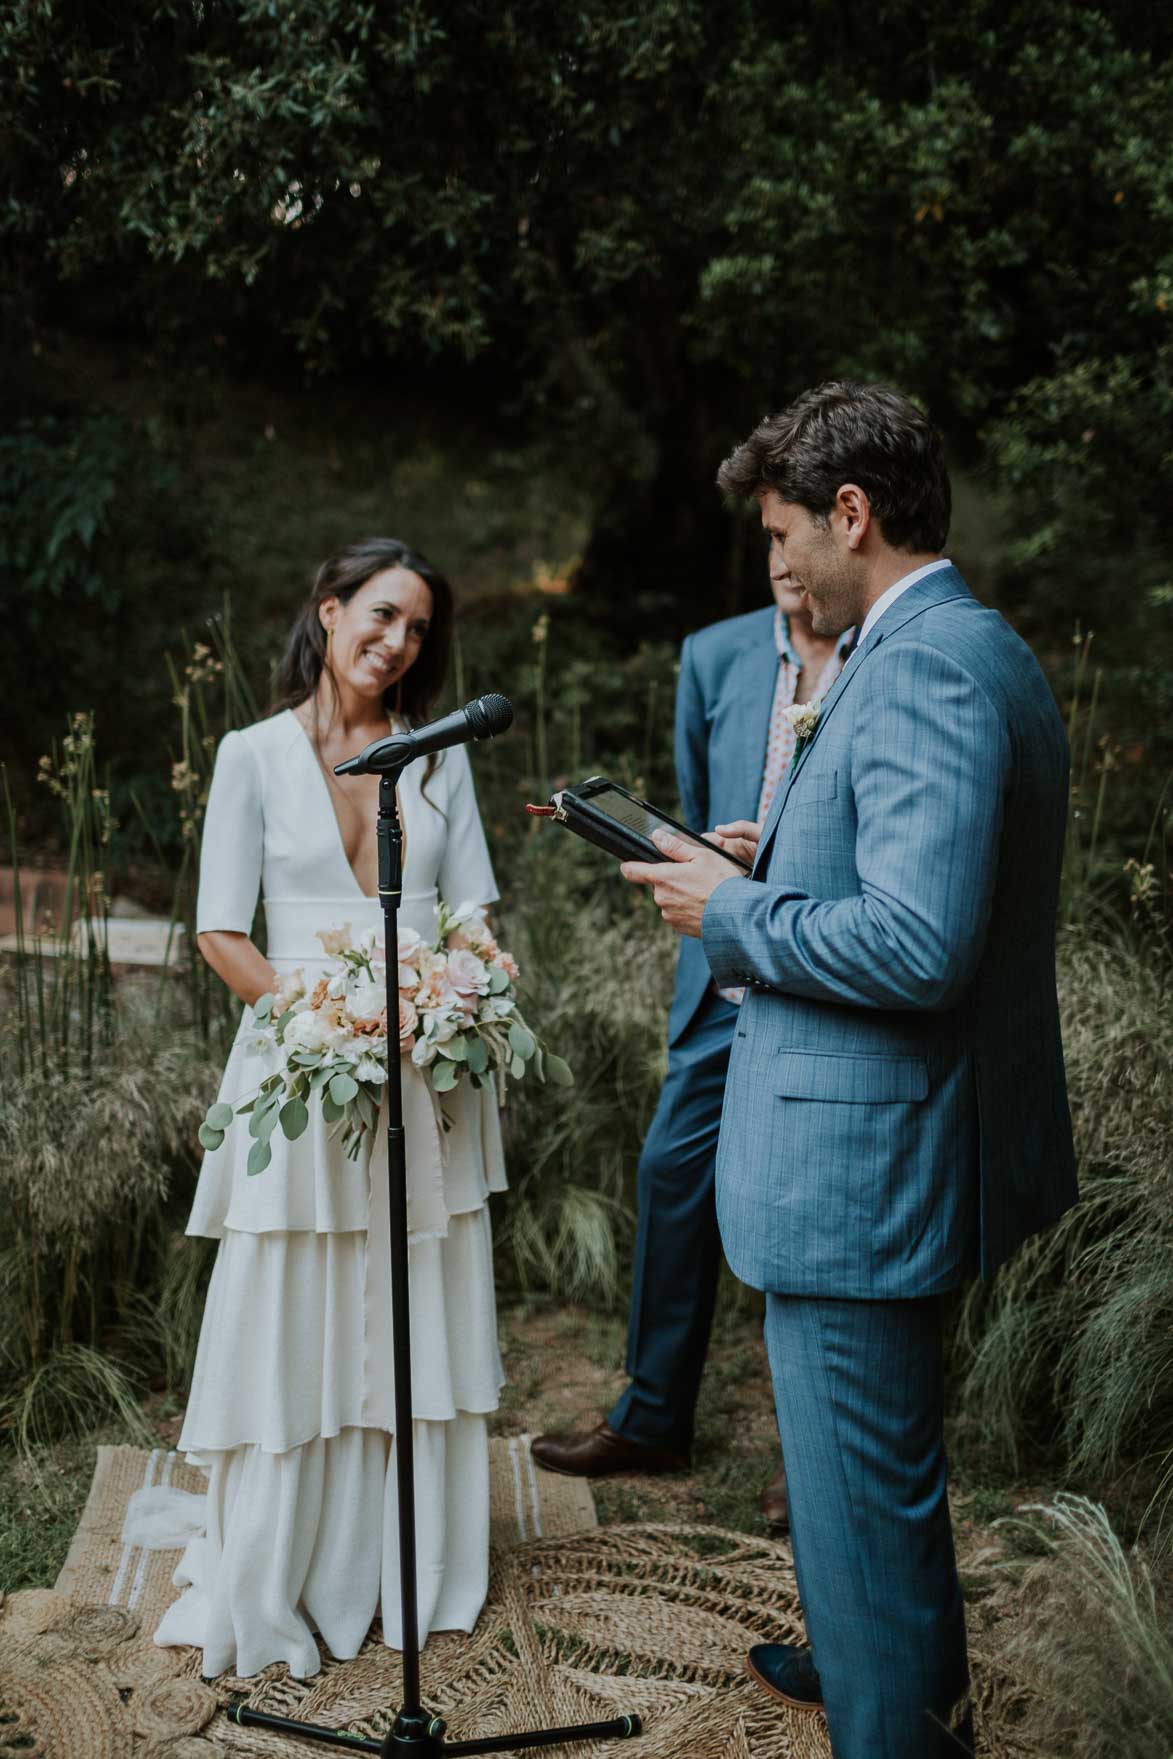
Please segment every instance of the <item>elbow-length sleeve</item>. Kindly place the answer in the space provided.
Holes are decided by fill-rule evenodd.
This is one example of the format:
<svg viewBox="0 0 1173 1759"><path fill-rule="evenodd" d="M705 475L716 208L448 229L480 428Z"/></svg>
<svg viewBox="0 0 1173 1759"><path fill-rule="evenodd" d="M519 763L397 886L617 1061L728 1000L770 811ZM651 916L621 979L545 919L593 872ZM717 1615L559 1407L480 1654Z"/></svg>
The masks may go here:
<svg viewBox="0 0 1173 1759"><path fill-rule="evenodd" d="M468 753L463 746L449 748L442 762L449 772L446 807L447 823L445 846L438 877L438 890L444 901L454 908L467 901L488 905L499 897L478 807Z"/></svg>
<svg viewBox="0 0 1173 1759"><path fill-rule="evenodd" d="M261 880L263 847L263 818L260 776L256 759L242 733L231 731L223 737L217 753L203 828L196 920L196 934L213 931L251 932Z"/></svg>

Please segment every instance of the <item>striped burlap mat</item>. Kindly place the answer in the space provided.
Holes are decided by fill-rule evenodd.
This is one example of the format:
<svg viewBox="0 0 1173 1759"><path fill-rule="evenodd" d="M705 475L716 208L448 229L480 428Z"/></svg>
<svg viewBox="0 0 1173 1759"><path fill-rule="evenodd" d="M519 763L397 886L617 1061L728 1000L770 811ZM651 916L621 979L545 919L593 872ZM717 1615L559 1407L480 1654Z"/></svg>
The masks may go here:
<svg viewBox="0 0 1173 1759"><path fill-rule="evenodd" d="M446 1720L456 1741L639 1713L645 1733L629 1750L633 1759L831 1759L822 1715L787 1711L751 1684L743 1669L752 1642L804 1640L789 1546L708 1527L647 1524L598 1528L586 1485L533 1471L526 1437L492 1443L492 1566L488 1600L474 1634L442 1633L430 1637L421 1659L423 1701ZM251 1679L200 1679L200 1651L155 1648L150 1634L169 1599L176 1553L144 1554L121 1546L121 1526L127 1498L145 1482L202 1490L203 1480L174 1455L109 1448L101 1452L91 1497L56 1589L15 1593L0 1608L0 1759L204 1759L222 1754L281 1759L331 1750L293 1738L234 1725L221 1712L229 1700L243 1696L256 1708L381 1739L402 1696L399 1657L383 1645L377 1623L357 1659L342 1662L324 1654L320 1673L303 1682L277 1664ZM1015 1717L1004 1685L979 1672L977 1698L981 1754L1016 1759L1022 1749L998 1736ZM592 1743L551 1750L578 1759L615 1759L616 1745Z"/></svg>
<svg viewBox="0 0 1173 1759"><path fill-rule="evenodd" d="M127 1447L100 1447L91 1491L55 1589L77 1605L110 1605L132 1610L152 1630L178 1593L171 1583L177 1556L165 1551L148 1552L122 1543L122 1529L129 1497L142 1486L167 1485L200 1494L206 1489L207 1477L175 1453L159 1449L153 1452ZM586 1481L537 1472L530 1456L528 1435L490 1441L490 1542L494 1553L503 1553L534 1538L584 1532L596 1526L597 1518L590 1488Z"/></svg>

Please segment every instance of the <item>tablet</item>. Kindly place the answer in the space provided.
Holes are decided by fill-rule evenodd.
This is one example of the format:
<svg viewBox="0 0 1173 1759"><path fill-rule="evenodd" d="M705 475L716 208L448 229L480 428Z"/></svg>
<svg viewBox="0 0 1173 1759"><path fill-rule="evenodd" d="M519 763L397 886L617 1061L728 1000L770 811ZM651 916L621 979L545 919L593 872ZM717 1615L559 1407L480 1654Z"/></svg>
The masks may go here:
<svg viewBox="0 0 1173 1759"><path fill-rule="evenodd" d="M724 856L738 871L750 872L750 865L716 846L698 833L607 778L596 775L579 784L564 789L552 796L548 808L528 808L562 823L589 842L624 860L663 862L664 856L651 839L653 830L659 828Z"/></svg>

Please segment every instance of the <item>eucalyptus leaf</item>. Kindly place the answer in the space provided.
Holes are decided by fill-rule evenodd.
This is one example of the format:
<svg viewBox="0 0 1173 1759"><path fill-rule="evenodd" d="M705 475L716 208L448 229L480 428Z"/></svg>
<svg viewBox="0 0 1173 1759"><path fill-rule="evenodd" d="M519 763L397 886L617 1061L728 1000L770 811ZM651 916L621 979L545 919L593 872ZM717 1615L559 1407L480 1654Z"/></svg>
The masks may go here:
<svg viewBox="0 0 1173 1759"><path fill-rule="evenodd" d="M253 1176L265 1170L271 1162L272 1152L267 1140L255 1142L249 1153L247 1164L247 1175Z"/></svg>
<svg viewBox="0 0 1173 1759"><path fill-rule="evenodd" d="M546 1075L551 1084L562 1087L568 1087L574 1085L574 1076L568 1064L560 1057L547 1051L545 1060L546 1064Z"/></svg>
<svg viewBox="0 0 1173 1759"><path fill-rule="evenodd" d="M432 1068L432 1082L433 1090L437 1092L447 1092L452 1090L457 1084L459 1077L455 1064L450 1061L437 1061Z"/></svg>
<svg viewBox="0 0 1173 1759"><path fill-rule="evenodd" d="M329 1085L330 1096L336 1105L343 1106L354 1098L359 1090L358 1084L350 1074L342 1072L333 1076Z"/></svg>
<svg viewBox="0 0 1173 1759"><path fill-rule="evenodd" d="M198 1132L198 1139L202 1146L209 1152L214 1152L222 1145L224 1138L224 1131L214 1128L206 1121L200 1125Z"/></svg>
<svg viewBox="0 0 1173 1759"><path fill-rule="evenodd" d="M265 1023L269 1021L276 997L271 993L266 993L257 999L253 1006L253 1012L254 1020L258 1023Z"/></svg>
<svg viewBox="0 0 1173 1759"><path fill-rule="evenodd" d="M286 1138L291 1141L297 1140L304 1132L307 1127L309 1119L308 1109L302 1099L293 1097L280 1109L280 1124Z"/></svg>
<svg viewBox="0 0 1173 1759"><path fill-rule="evenodd" d="M319 1091L323 1087L332 1079L332 1070L328 1067L319 1067L313 1071L309 1078L309 1087L311 1093Z"/></svg>
<svg viewBox="0 0 1173 1759"><path fill-rule="evenodd" d="M333 1100L329 1092L323 1093L322 1106L323 1118L327 1124L337 1123L343 1116L343 1108Z"/></svg>
<svg viewBox="0 0 1173 1759"><path fill-rule="evenodd" d="M222 1132L226 1131L232 1123L234 1115L232 1106L222 1101L211 1106L207 1113L205 1121L212 1130Z"/></svg>
<svg viewBox="0 0 1173 1759"><path fill-rule="evenodd" d="M510 1073L513 1079L518 1080L524 1077L526 1066L525 1062L521 1057L514 1055L510 1064Z"/></svg>
<svg viewBox="0 0 1173 1759"><path fill-rule="evenodd" d="M536 1046L535 1040L528 1030L515 1020L509 1027L508 1042L516 1057L526 1060L533 1056Z"/></svg>
<svg viewBox="0 0 1173 1759"><path fill-rule="evenodd" d="M467 1043L463 1035L458 1034L451 1039L438 1046L440 1054L455 1062L467 1061L468 1051Z"/></svg>
<svg viewBox="0 0 1173 1759"><path fill-rule="evenodd" d="M476 1035L468 1038L466 1042L466 1058L469 1070L475 1076L483 1073L487 1070L489 1060L487 1048L480 1036Z"/></svg>
<svg viewBox="0 0 1173 1759"><path fill-rule="evenodd" d="M493 995L499 995L508 989L510 980L507 973L498 967L491 967L489 975L489 993Z"/></svg>

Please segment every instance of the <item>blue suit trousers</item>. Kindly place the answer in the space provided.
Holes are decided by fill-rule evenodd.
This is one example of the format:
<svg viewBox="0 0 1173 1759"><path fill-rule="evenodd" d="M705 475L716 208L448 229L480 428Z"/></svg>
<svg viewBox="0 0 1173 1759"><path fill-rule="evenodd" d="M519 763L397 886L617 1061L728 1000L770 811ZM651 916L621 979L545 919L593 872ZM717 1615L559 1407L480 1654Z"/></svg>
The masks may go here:
<svg viewBox="0 0 1173 1759"><path fill-rule="evenodd" d="M820 1676L835 1759L954 1759L971 1750L965 1623L947 1500L943 1425L944 1381L940 1298L875 1301L768 1295L765 1327L787 1478L797 1581L814 1662Z"/></svg>
<svg viewBox="0 0 1173 1759"><path fill-rule="evenodd" d="M691 1446L696 1402L709 1339L722 1254L714 1198L715 1159L727 1069L738 1008L709 991L680 1041L670 1049L668 1071L638 1167L638 1220L626 1361L631 1383L607 1417L611 1427L631 1441L687 1453Z"/></svg>

